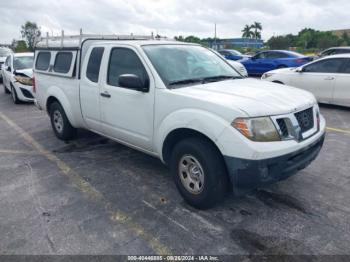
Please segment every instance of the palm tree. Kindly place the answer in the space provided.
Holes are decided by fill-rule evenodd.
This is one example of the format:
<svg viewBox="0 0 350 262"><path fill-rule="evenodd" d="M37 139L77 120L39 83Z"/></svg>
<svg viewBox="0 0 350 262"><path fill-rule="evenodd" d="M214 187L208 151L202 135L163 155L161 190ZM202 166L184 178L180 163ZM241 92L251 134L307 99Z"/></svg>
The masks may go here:
<svg viewBox="0 0 350 262"><path fill-rule="evenodd" d="M262 26L260 22L254 22L253 26L252 24L251 27L253 30L254 28L253 37L255 38L256 46L257 44L257 40L262 38L261 37Z"/></svg>
<svg viewBox="0 0 350 262"><path fill-rule="evenodd" d="M252 26L246 25L245 25L244 29L240 32L244 33L242 35L243 38L252 38L254 33L253 32L251 29L252 29Z"/></svg>
<svg viewBox="0 0 350 262"><path fill-rule="evenodd" d="M253 26L252 24L251 27L253 30L254 28L254 38L256 39L260 39L261 37L262 26L260 22L254 22Z"/></svg>

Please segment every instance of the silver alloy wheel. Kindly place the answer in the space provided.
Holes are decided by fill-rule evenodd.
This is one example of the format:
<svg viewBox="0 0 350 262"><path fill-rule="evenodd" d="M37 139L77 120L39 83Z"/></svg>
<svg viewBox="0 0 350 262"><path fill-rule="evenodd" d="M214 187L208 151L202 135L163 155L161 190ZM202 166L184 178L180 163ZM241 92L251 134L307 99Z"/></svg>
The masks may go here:
<svg viewBox="0 0 350 262"><path fill-rule="evenodd" d="M59 110L55 110L53 114L53 120L55 128L58 133L62 133L64 125L63 122L63 118L61 112Z"/></svg>
<svg viewBox="0 0 350 262"><path fill-rule="evenodd" d="M200 194L202 191L204 187L204 172L202 167L200 163L196 158L191 155L184 155L180 160L178 166L178 173L180 177L182 183L184 187L185 187L187 191L193 194Z"/></svg>

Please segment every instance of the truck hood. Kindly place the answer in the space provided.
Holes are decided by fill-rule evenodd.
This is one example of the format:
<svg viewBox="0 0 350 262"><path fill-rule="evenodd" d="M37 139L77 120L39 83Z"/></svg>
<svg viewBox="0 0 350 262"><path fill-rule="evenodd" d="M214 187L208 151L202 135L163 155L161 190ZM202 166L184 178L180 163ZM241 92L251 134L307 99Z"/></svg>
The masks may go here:
<svg viewBox="0 0 350 262"><path fill-rule="evenodd" d="M5 62L6 58L7 57L0 57L0 62Z"/></svg>
<svg viewBox="0 0 350 262"><path fill-rule="evenodd" d="M251 117L278 115L291 113L311 106L316 103L315 97L309 92L299 89L287 86L259 80L255 79L237 79L217 82L174 89L174 91L180 94L205 101L222 105L234 109L239 109Z"/></svg>
<svg viewBox="0 0 350 262"><path fill-rule="evenodd" d="M15 71L15 75L23 75L27 76L31 78L33 77L33 69L23 69L21 70L17 70Z"/></svg>

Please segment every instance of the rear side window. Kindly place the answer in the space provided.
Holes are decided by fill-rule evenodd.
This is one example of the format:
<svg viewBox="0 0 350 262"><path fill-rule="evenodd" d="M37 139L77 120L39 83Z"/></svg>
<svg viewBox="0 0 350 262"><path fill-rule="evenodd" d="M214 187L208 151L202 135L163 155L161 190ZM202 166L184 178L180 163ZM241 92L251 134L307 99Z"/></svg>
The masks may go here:
<svg viewBox="0 0 350 262"><path fill-rule="evenodd" d="M107 81L109 85L119 86L119 76L125 74L133 74L139 76L143 83L147 83L149 81L148 76L144 67L142 63L136 53L130 49L124 48L113 48L111 52L109 63L108 73L108 77Z"/></svg>
<svg viewBox="0 0 350 262"><path fill-rule="evenodd" d="M39 52L37 58L36 62L35 69L45 71L49 68L50 61L51 57L51 53L49 52Z"/></svg>
<svg viewBox="0 0 350 262"><path fill-rule="evenodd" d="M62 74L68 73L71 67L72 58L73 56L71 52L58 52L56 56L54 67L54 71L58 73L64 73Z"/></svg>
<svg viewBox="0 0 350 262"><path fill-rule="evenodd" d="M98 82L99 75L101 62L104 50L104 48L102 47L96 47L92 49L88 63L86 74L87 78L93 82Z"/></svg>

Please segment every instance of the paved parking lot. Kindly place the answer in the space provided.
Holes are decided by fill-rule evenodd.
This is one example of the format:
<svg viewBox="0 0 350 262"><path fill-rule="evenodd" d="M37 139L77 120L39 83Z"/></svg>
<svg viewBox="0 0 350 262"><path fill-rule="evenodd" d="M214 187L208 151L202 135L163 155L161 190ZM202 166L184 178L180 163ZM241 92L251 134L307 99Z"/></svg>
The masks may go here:
<svg viewBox="0 0 350 262"><path fill-rule="evenodd" d="M293 254L350 254L350 110L322 105L321 110L328 122L328 133L324 147L319 157L311 166L287 180L265 189L261 189L240 198L229 196L224 203L209 211L199 211L187 205L179 195L167 169L158 160L86 131L79 131L79 138L67 144L56 139L51 129L48 116L29 104L13 105L10 96L0 93L0 254L7 254Z"/></svg>

